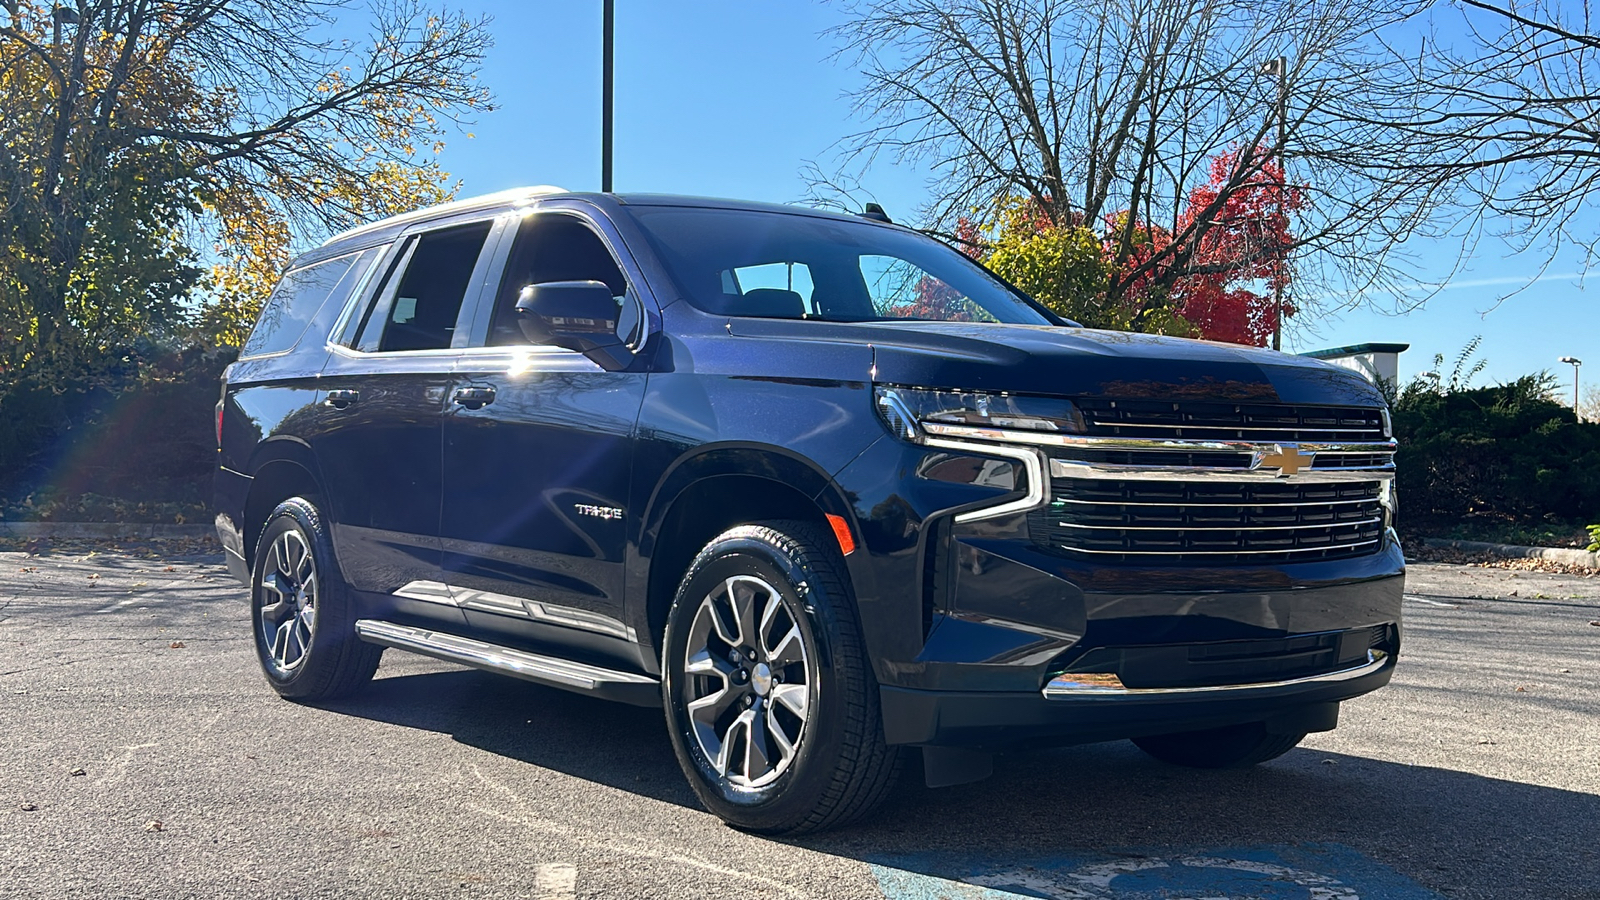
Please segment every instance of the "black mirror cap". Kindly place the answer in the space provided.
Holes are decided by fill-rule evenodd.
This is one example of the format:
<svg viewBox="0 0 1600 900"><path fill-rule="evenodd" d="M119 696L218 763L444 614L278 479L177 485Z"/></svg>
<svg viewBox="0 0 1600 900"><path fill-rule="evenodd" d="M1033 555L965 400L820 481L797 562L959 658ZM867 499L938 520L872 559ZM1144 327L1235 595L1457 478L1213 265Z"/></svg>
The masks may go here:
<svg viewBox="0 0 1600 900"><path fill-rule="evenodd" d="M617 334L618 306L610 288L602 282L588 280L536 283L521 288L516 306L518 324L525 336L534 343L546 343L583 353L607 370L625 369L632 361L632 353Z"/></svg>

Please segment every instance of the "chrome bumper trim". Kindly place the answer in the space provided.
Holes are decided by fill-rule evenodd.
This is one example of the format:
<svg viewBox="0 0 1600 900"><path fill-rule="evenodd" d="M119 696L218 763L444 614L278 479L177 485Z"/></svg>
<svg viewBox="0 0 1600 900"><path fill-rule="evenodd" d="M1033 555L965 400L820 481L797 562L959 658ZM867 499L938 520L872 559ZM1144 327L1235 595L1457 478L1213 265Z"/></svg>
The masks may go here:
<svg viewBox="0 0 1600 900"><path fill-rule="evenodd" d="M643 675L616 671L573 661L544 656L442 632L371 619L362 619L355 623L355 631L362 641L417 653L446 661L497 672L545 684L586 691L594 691L604 686L621 684L650 685L658 684L657 680Z"/></svg>
<svg viewBox="0 0 1600 900"><path fill-rule="evenodd" d="M1166 688L1126 688L1115 676L1097 673L1069 673L1056 676L1042 690L1045 699L1104 699L1222 694L1273 690L1307 685L1350 681L1378 672L1390 663L1386 651L1368 650L1368 662L1347 669L1316 675L1278 681L1230 685Z"/></svg>

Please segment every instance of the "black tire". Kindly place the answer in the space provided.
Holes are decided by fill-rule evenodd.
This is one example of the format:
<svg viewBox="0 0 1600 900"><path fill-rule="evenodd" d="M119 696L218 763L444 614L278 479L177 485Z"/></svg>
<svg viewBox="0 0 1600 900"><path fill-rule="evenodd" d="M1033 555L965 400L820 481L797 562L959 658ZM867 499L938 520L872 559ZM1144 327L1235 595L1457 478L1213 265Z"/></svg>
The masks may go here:
<svg viewBox="0 0 1600 900"><path fill-rule="evenodd" d="M349 592L341 577L329 536L317 507L306 498L294 497L279 504L267 519L256 547L251 584L252 637L264 675L280 696L296 700L321 701L347 694L371 680L378 665L383 648L360 641L354 630L355 615ZM310 556L297 556L302 549Z"/></svg>
<svg viewBox="0 0 1600 900"><path fill-rule="evenodd" d="M865 816L885 798L897 775L901 753L884 742L876 682L861 637L841 558L821 528L795 520L737 526L714 539L695 557L683 578L668 616L663 644L663 691L671 742L692 787L707 808L726 823L757 834L797 834L837 827ZM748 589L745 622L760 619L755 642L736 645L706 631L710 609L732 609ZM706 737L698 736L689 705L696 700L709 707L693 714L700 717L699 735L718 735L718 726L706 718L733 715L737 719L747 714L763 722L744 726L742 743L734 724L718 740L723 767L707 752ZM710 673L700 663L692 674L687 669L690 640L709 658L714 643L725 660L736 660L740 645L753 647L748 662L731 663L727 674ZM774 752L732 760L758 740ZM802 719L787 708L804 696L806 715ZM740 631L738 612L723 621L736 634ZM786 749L776 742L775 734L797 735ZM718 713L728 691L744 691ZM806 658L793 663L794 654L803 650ZM722 606L714 597L727 597L730 605ZM804 690L795 682L804 673ZM753 607L772 610L766 617ZM761 778L748 777L760 767Z"/></svg>
<svg viewBox="0 0 1600 900"><path fill-rule="evenodd" d="M1293 748L1306 736L1307 732L1287 733L1269 733L1263 723L1249 723L1207 730L1134 738L1133 742L1150 756L1167 763L1194 768L1246 768L1279 757Z"/></svg>

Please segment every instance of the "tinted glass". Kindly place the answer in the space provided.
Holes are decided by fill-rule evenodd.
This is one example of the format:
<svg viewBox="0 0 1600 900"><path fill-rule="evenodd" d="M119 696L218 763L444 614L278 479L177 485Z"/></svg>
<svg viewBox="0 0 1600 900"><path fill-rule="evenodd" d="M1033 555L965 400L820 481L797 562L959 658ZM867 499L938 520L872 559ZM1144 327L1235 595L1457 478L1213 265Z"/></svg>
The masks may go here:
<svg viewBox="0 0 1600 900"><path fill-rule="evenodd" d="M528 342L517 324L515 306L522 288L531 284L565 281L598 281L607 285L620 305L627 292L626 278L604 243L581 219L568 215L549 213L530 216L520 225L498 292L488 340L489 345L514 345Z"/></svg>
<svg viewBox="0 0 1600 900"><path fill-rule="evenodd" d="M776 212L675 207L631 207L631 212L685 295L697 307L717 314L788 318L816 318L839 321L871 321L897 319L1052 324L1048 318L978 266L945 245L911 231L868 223ZM746 284L745 272L755 277Z"/></svg>
<svg viewBox="0 0 1600 900"><path fill-rule="evenodd" d="M361 274L355 265L359 255L352 254L288 272L263 307L262 312L241 353L241 358L284 352L294 347L311 321L333 294L338 293L341 306Z"/></svg>
<svg viewBox="0 0 1600 900"><path fill-rule="evenodd" d="M355 344L367 353L450 348L458 317L479 256L492 225L486 222L426 233L411 240L368 311Z"/></svg>

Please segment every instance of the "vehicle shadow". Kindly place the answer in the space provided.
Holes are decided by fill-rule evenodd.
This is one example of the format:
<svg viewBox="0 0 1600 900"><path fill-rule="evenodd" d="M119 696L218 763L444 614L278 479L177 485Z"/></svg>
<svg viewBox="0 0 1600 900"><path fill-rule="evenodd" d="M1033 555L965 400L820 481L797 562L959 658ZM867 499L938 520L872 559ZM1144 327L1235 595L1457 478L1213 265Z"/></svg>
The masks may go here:
<svg viewBox="0 0 1600 900"><path fill-rule="evenodd" d="M1342 846L1447 896L1600 898L1600 796L1433 767L1403 764L1301 748L1274 762L1244 771L1192 771L1160 764L1125 742L1000 756L992 779L939 791L924 788L915 758L882 810L858 826L787 841L820 852L947 875L973 859L1042 863L1072 854L1184 854L1220 848ZM687 808L700 808L677 766L658 710L630 707L469 670L381 676L361 696L327 707L336 712L445 734L478 749Z"/></svg>

